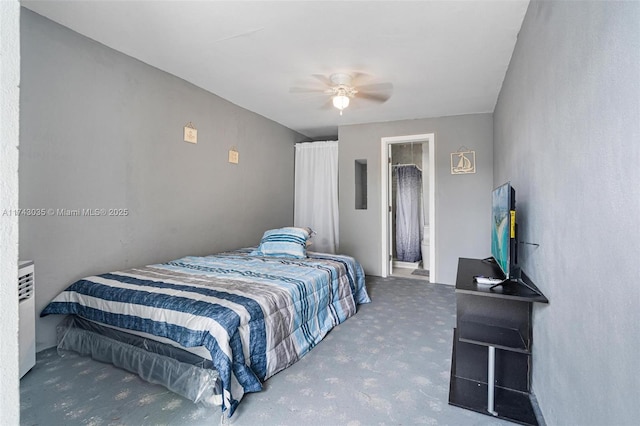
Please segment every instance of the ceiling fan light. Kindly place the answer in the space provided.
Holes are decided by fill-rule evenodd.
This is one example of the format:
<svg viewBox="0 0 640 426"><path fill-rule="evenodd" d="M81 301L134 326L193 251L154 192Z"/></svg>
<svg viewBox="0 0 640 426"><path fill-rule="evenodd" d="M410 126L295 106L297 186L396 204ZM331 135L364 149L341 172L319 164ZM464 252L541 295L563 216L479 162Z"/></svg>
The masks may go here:
<svg viewBox="0 0 640 426"><path fill-rule="evenodd" d="M335 97L334 95L332 102L333 102L333 106L341 111L346 108L348 107L350 100L348 96L344 95L336 95Z"/></svg>

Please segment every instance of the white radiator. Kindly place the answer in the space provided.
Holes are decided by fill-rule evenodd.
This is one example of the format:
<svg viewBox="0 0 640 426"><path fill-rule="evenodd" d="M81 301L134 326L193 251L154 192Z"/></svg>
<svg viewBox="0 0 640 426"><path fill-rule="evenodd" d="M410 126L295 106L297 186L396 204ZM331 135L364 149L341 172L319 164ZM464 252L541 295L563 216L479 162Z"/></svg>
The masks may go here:
<svg viewBox="0 0 640 426"><path fill-rule="evenodd" d="M35 284L34 265L33 261L23 261L19 263L18 283L19 303L19 370L21 379L35 364Z"/></svg>

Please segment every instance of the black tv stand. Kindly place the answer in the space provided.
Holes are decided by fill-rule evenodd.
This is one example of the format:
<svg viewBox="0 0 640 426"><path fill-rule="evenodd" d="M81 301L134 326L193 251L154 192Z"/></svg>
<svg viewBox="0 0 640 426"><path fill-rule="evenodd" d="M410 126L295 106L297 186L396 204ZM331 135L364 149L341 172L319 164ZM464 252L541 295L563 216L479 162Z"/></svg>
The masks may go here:
<svg viewBox="0 0 640 426"><path fill-rule="evenodd" d="M505 280L494 288L479 284L474 280L474 276L501 276L499 265L481 260L483 259L459 259L455 290L456 294L456 326L454 330L449 398L449 404L526 425L536 425L545 423L537 418L530 398L533 334L532 309L533 302L548 303L547 299L523 272L519 280Z"/></svg>

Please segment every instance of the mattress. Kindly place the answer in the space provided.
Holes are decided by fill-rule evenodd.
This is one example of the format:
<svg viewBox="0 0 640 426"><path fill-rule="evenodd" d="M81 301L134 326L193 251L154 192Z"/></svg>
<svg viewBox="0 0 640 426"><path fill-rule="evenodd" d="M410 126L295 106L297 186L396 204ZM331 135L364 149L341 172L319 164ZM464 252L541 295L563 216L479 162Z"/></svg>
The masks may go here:
<svg viewBox="0 0 640 426"><path fill-rule="evenodd" d="M187 257L169 262L89 277L75 282L53 300L40 315L61 314L74 315L114 329L165 342L210 361L218 373L222 389L222 406L231 415L245 393L261 391L263 381L295 362L321 341L328 331L356 313L356 304L369 302L362 266L353 257L309 252L304 259L250 255L254 250L250 248L204 257Z"/></svg>

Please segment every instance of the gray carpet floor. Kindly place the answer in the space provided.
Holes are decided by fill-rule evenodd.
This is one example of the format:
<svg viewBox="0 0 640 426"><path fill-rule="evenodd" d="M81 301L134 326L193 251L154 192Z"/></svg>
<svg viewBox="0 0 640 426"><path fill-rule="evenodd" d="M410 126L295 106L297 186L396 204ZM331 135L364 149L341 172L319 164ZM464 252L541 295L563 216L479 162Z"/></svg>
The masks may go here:
<svg viewBox="0 0 640 426"><path fill-rule="evenodd" d="M358 313L330 332L326 338L300 361L266 381L262 392L245 395L232 419L222 417L219 409L201 407L159 386L146 383L134 375L88 358L75 355L60 357L55 348L38 353L36 366L21 380L21 425L28 425L260 425L345 425L349 426L426 424L431 425L504 425L511 423L448 405L448 396L453 328L455 324L455 297L453 287L409 279L367 277L367 286L373 303L360 306Z"/></svg>

